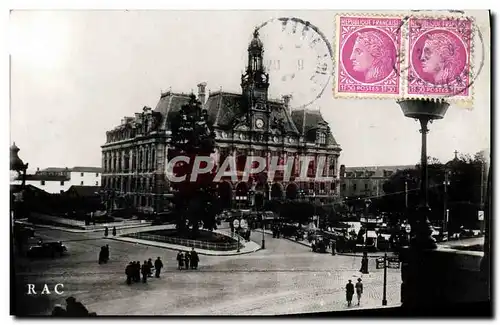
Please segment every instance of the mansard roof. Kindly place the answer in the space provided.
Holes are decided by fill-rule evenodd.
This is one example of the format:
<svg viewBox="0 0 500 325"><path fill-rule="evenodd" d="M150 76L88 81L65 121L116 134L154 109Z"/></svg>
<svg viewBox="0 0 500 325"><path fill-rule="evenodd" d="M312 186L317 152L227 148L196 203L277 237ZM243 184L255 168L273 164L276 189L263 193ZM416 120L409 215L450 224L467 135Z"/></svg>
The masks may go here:
<svg viewBox="0 0 500 325"><path fill-rule="evenodd" d="M299 132L305 136L307 140L311 140L314 141L315 137L315 132L319 127L323 126L328 127L328 123L324 119L320 111L318 110L301 109L297 110L293 110L291 115L294 122ZM327 135L327 144L332 145L338 145L331 131Z"/></svg>
<svg viewBox="0 0 500 325"><path fill-rule="evenodd" d="M224 129L225 128L230 129L235 121L244 118L247 108L244 98L241 94L226 92L213 92L210 95L204 107L208 111L209 121L216 127ZM282 101L268 100L267 104L270 108L271 112L270 120L273 121L275 118L283 121L286 132L298 134L298 130Z"/></svg>
<svg viewBox="0 0 500 325"><path fill-rule="evenodd" d="M169 125L169 121L174 114L178 113L183 105L188 104L190 98L190 94L177 93L170 92L162 93L159 101L154 111L161 113L163 117L161 127L161 129L167 130L170 129Z"/></svg>

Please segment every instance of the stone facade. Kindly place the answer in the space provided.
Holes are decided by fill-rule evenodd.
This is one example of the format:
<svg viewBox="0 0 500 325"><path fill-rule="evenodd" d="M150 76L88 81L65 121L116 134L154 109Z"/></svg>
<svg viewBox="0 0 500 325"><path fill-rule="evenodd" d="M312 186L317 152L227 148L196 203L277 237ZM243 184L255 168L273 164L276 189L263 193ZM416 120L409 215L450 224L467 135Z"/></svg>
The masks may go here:
<svg viewBox="0 0 500 325"><path fill-rule="evenodd" d="M282 162L292 155L298 161L300 156L326 157L326 163L322 176L330 176L334 181L322 181L294 182L295 176L298 176L299 165L295 164L291 180L283 181L283 175L277 171L272 183L265 172L258 177L251 178L246 182L223 178L218 186L220 198L228 207L247 206L256 200L280 199L285 198L293 199L298 197L299 190L304 190L305 196L311 196L327 198L337 198L339 194L338 161L341 149L335 140L328 125L318 110L292 110L289 106L290 96L284 96L282 100L273 100L268 98L269 76L263 69L263 46L256 31L248 49L248 65L246 71L241 77L241 86L242 90L241 94L219 91L206 94L206 83L198 84L198 99L207 111L209 122L214 128L216 136L216 152L214 156L218 165L228 156L234 157L240 177L247 156L260 156L270 161L271 157L278 156ZM105 189L110 189L125 197L129 197L128 201L140 210L147 211L163 211L171 189L166 177L166 168L170 138L170 127L169 122L189 100L189 95L169 92L162 93L155 110L146 107L134 117L126 117L119 126L107 133L107 142L102 147L104 172L103 177L103 185ZM312 162L308 169L308 176L314 177L316 170L316 162ZM250 190L254 192L254 196L250 195Z"/></svg>
<svg viewBox="0 0 500 325"><path fill-rule="evenodd" d="M378 197L384 194L383 185L393 174L400 170L410 169L414 169L416 165L386 166L374 166L352 167L346 167L341 164L340 171L340 194L343 199L361 198L370 197Z"/></svg>

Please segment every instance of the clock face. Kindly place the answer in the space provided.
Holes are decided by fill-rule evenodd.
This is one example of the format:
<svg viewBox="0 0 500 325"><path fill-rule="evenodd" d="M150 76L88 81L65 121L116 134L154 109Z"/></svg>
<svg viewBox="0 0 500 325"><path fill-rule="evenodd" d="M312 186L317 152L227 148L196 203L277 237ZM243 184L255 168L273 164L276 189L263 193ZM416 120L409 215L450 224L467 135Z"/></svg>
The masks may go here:
<svg viewBox="0 0 500 325"><path fill-rule="evenodd" d="M280 96L286 94L293 95L290 102L291 108L304 108L314 103L330 85L330 80L333 73L333 61L331 45L319 29L310 23L298 18L278 18L266 22L259 27L259 34L264 46L264 61L270 80L270 93L274 96Z"/></svg>
<svg viewBox="0 0 500 325"><path fill-rule="evenodd" d="M260 119L257 119L255 124L258 129L259 127L259 129L263 127L264 126L264 122L263 120L259 118Z"/></svg>

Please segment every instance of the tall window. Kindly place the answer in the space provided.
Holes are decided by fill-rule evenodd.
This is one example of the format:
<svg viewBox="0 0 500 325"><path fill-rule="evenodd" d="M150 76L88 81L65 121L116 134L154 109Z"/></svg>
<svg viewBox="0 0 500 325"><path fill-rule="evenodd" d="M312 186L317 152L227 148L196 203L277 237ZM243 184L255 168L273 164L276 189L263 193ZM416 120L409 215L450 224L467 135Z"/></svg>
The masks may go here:
<svg viewBox="0 0 500 325"><path fill-rule="evenodd" d="M353 189L355 192L357 188L357 184L353 184Z"/></svg>
<svg viewBox="0 0 500 325"><path fill-rule="evenodd" d="M81 177L85 176L84 175L83 171L81 174Z"/></svg>
<svg viewBox="0 0 500 325"><path fill-rule="evenodd" d="M96 177L99 177L99 173L96 173Z"/></svg>
<svg viewBox="0 0 500 325"><path fill-rule="evenodd" d="M368 190L369 189L369 185L370 184L366 183L363 185L365 186L365 190Z"/></svg>
<svg viewBox="0 0 500 325"><path fill-rule="evenodd" d="M81 180L80 185L84 185L84 182L82 181Z"/></svg>
<svg viewBox="0 0 500 325"><path fill-rule="evenodd" d="M63 186L64 186L65 181L64 183L64 181L60 181L60 185Z"/></svg>
<svg viewBox="0 0 500 325"><path fill-rule="evenodd" d="M326 144L326 134L322 132L318 134L318 143L321 144Z"/></svg>
<svg viewBox="0 0 500 325"><path fill-rule="evenodd" d="M43 187L45 184L45 180L41 180L40 182Z"/></svg>

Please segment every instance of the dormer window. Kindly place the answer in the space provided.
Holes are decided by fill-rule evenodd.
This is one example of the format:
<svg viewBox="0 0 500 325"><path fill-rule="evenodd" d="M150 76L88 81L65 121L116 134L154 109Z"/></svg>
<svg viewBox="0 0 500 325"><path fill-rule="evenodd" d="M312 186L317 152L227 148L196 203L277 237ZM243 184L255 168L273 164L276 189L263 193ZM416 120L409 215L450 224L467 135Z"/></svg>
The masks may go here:
<svg viewBox="0 0 500 325"><path fill-rule="evenodd" d="M326 144L326 134L322 132L321 132L319 133L318 134L318 143L321 144Z"/></svg>

